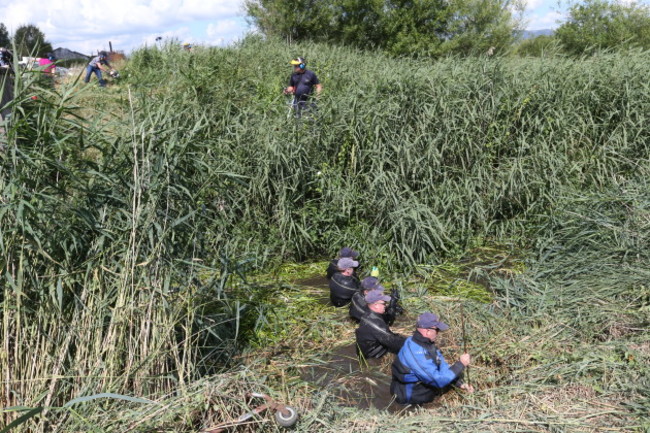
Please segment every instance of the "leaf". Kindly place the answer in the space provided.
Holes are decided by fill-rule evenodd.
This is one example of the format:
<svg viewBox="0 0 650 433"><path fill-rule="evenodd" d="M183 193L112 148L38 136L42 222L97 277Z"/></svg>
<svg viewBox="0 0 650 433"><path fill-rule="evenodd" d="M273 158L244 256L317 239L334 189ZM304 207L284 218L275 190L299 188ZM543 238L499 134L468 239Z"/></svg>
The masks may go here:
<svg viewBox="0 0 650 433"><path fill-rule="evenodd" d="M146 404L150 404L155 403L154 401L137 397L126 396L124 395L112 393L101 393L95 395L80 397L74 399L66 403L63 407L69 407L75 404L89 401L101 398L110 398L124 400L132 402Z"/></svg>
<svg viewBox="0 0 650 433"><path fill-rule="evenodd" d="M4 433L8 432L15 427L19 426L38 414L43 411L44 407L38 407L30 410L25 414L13 421L0 431L0 433ZM6 409L11 409L10 407Z"/></svg>

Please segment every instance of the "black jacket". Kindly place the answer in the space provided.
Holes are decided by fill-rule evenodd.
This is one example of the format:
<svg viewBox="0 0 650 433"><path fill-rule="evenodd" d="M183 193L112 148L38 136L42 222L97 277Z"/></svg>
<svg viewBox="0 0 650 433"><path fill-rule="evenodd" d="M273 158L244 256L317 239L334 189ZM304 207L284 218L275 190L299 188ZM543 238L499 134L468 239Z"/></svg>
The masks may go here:
<svg viewBox="0 0 650 433"><path fill-rule="evenodd" d="M361 317L360 325L355 332L357 345L360 352L367 358L379 358L387 353L385 352L398 353L405 341L407 337L391 332L383 317L369 310L368 312Z"/></svg>
<svg viewBox="0 0 650 433"><path fill-rule="evenodd" d="M351 300L350 306L350 310L349 312L351 317L359 321L361 320L362 316L370 311L364 297L363 291L359 289L353 296Z"/></svg>
<svg viewBox="0 0 650 433"><path fill-rule="evenodd" d="M330 292L330 299L333 305L337 307L341 307L348 304L354 294L359 291L359 280L354 276L346 276L339 272L331 278L329 282Z"/></svg>
<svg viewBox="0 0 650 433"><path fill-rule="evenodd" d="M337 266L338 260L339 259L334 259L330 261L326 270L326 277L328 280L331 279L334 274L340 272Z"/></svg>

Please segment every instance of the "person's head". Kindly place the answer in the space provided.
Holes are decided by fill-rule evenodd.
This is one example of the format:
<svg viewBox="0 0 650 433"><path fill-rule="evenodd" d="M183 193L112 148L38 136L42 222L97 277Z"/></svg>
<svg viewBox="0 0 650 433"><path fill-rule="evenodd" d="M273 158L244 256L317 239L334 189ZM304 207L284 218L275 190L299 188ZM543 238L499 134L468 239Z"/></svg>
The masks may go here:
<svg viewBox="0 0 650 433"><path fill-rule="evenodd" d="M419 333L426 338L433 342L436 339L438 332L447 330L449 327L448 325L441 321L437 315L429 312L419 315L416 324L416 328Z"/></svg>
<svg viewBox="0 0 650 433"><path fill-rule="evenodd" d="M368 307L371 311L381 315L385 313L387 303L391 300L390 296L384 295L383 291L375 289L376 290L371 290L365 295L364 299L367 303Z"/></svg>
<svg viewBox="0 0 650 433"><path fill-rule="evenodd" d="M54 62L56 59L53 53L49 52L46 54L46 58L49 59L49 60Z"/></svg>
<svg viewBox="0 0 650 433"><path fill-rule="evenodd" d="M190 51L192 48L192 44L188 43L190 42L186 42L182 44L182 46L185 50Z"/></svg>
<svg viewBox="0 0 650 433"><path fill-rule="evenodd" d="M342 274L348 276L352 275L354 271L354 268L358 267L359 263L351 258L344 257L337 261L337 267Z"/></svg>
<svg viewBox="0 0 650 433"><path fill-rule="evenodd" d="M99 54L99 58L102 60L106 60L108 56L107 52L105 51L100 51Z"/></svg>
<svg viewBox="0 0 650 433"><path fill-rule="evenodd" d="M363 290L368 291L379 288L380 286L382 289L384 288L379 285L379 280L375 277L370 276L362 279L360 285Z"/></svg>
<svg viewBox="0 0 650 433"><path fill-rule="evenodd" d="M306 60L302 57L298 57L290 61L290 63L294 68L294 72L296 72L303 73L306 69L306 64L307 64Z"/></svg>
<svg viewBox="0 0 650 433"><path fill-rule="evenodd" d="M346 258L344 257L355 259L359 256L360 253L356 251L349 247L344 247L339 250L338 257L341 258Z"/></svg>

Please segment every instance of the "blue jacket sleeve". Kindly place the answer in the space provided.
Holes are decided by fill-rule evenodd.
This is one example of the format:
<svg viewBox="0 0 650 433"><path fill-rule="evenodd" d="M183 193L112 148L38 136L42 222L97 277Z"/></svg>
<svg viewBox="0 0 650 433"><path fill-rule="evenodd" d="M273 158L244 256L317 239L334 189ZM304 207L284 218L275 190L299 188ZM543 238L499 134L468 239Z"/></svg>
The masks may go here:
<svg viewBox="0 0 650 433"><path fill-rule="evenodd" d="M430 386L439 388L443 388L453 382L457 378L457 374L453 371L447 363L439 350L435 351L438 357L438 363L433 359L427 359L428 352L418 344L409 338L404 345L399 354L400 361L406 366L410 368L412 374L416 376L420 381Z"/></svg>

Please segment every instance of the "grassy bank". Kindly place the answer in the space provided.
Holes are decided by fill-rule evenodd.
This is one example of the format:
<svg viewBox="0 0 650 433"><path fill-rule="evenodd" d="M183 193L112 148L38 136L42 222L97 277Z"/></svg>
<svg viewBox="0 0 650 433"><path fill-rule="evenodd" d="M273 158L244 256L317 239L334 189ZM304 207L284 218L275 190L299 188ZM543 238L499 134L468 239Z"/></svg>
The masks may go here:
<svg viewBox="0 0 650 433"><path fill-rule="evenodd" d="M650 63L646 53L601 55L586 59L476 59L408 62L321 45L294 47L251 39L236 48L182 52L172 46L135 52L117 81L104 90L72 81L52 89L38 87L29 75L18 80L6 147L0 154L1 381L0 405L45 408L21 426L27 431L193 431L239 411L242 391L260 387L300 407L306 419L298 429L403 431L408 429L550 431L644 430L648 403L648 301L648 120L650 90L645 79ZM361 249L365 263L379 264L389 283L402 288L410 317L432 307L449 319L448 351L459 351L459 303L463 302L477 364L473 375L480 392L466 400L455 394L445 397L436 414L411 412L396 421L389 414L342 407L334 392L322 391L301 376L298 366L325 357L335 347L351 344L353 326L319 300L322 290L297 285L286 262L324 261L345 243ZM325 86L316 118L295 122L280 91L288 74L287 60L304 54ZM75 397L102 392L151 398L161 404L103 401L56 409ZM310 276L322 263L303 269L301 264L294 273ZM5 424L23 412L3 412Z"/></svg>

